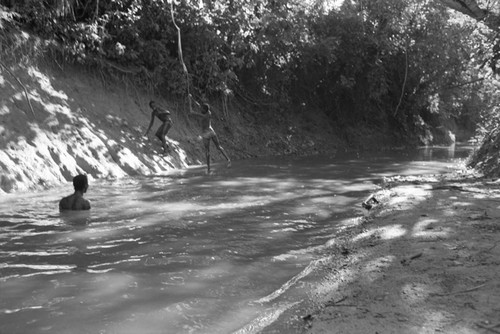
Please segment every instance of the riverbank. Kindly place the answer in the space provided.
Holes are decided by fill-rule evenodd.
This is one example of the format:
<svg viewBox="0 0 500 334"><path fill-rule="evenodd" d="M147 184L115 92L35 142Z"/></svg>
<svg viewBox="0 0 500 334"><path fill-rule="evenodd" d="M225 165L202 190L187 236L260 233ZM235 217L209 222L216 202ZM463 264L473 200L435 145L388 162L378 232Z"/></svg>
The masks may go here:
<svg viewBox="0 0 500 334"><path fill-rule="evenodd" d="M142 87L126 76L117 77L105 69L93 68L89 69L76 65L58 67L50 60L34 55L25 63L19 63L14 59L4 61L10 72L0 71L0 164L0 194L18 192L43 190L71 181L74 174L85 173L92 179L114 179L131 176L158 175L173 170L206 163L203 146L197 139L200 133L200 126L195 118L189 116L187 100L179 97L161 95ZM299 155L310 155L334 152L347 146L337 135L326 114L319 112L286 112L242 103L235 96L225 101L211 100L213 125L223 146L233 161L260 156ZM157 119L148 137L144 136L151 118L150 100L155 100L164 108L169 110L174 124L167 136L171 150L164 155L159 140L153 136L160 124ZM213 163L226 160L215 147L212 152ZM19 44L34 44L27 35L21 35Z"/></svg>
<svg viewBox="0 0 500 334"><path fill-rule="evenodd" d="M500 268L500 181L478 178L464 172L441 176L419 177L395 177L384 180L382 189L374 194L379 203L373 207L359 225L351 229L350 237L344 240L342 247L335 246L330 261L325 261L323 268L326 277L314 291L312 298L316 302L315 306L299 314L302 327L298 332L319 333L500 333L500 279L498 275Z"/></svg>

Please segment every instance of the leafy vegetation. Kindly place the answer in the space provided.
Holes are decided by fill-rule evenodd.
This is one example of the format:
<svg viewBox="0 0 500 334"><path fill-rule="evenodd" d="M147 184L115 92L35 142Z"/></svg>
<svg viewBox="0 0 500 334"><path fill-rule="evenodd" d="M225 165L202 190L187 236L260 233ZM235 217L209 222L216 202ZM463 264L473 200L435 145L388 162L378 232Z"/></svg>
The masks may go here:
<svg viewBox="0 0 500 334"><path fill-rule="evenodd" d="M488 20L489 28L448 9L457 1L405 0L347 0L343 1L297 0L215 0L171 0L87 0L26 0L20 1L0 0L10 13L19 13L9 18L44 38L57 41L66 61L89 63L99 61L148 81L153 88L164 93L185 97L187 84L193 88L196 94L211 98L241 98L247 103L264 104L276 111L289 109L295 112L325 112L346 139L356 142L360 129L369 129L368 133L382 133L406 143L431 143L450 141L450 130L462 141L470 136L478 123L485 132L498 125L491 119L499 113L495 75L500 54L498 33L491 29L493 20ZM180 58L176 24L180 27L183 57L188 73L186 77ZM496 14L489 6L485 12Z"/></svg>

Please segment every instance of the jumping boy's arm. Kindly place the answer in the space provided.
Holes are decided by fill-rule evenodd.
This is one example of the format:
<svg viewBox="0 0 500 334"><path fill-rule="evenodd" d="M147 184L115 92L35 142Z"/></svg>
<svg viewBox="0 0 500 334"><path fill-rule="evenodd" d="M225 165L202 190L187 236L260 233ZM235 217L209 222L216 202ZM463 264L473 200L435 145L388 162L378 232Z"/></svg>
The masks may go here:
<svg viewBox="0 0 500 334"><path fill-rule="evenodd" d="M200 117L204 117L205 116L200 113L196 112L192 110L191 106L190 104L189 113L191 115ZM189 99L190 103L193 102L197 108L200 108L201 106L196 100L195 101L190 93L189 95Z"/></svg>
<svg viewBox="0 0 500 334"><path fill-rule="evenodd" d="M151 118L148 128L145 133L144 136L147 136L150 130L154 123L155 114L154 110L151 115Z"/></svg>

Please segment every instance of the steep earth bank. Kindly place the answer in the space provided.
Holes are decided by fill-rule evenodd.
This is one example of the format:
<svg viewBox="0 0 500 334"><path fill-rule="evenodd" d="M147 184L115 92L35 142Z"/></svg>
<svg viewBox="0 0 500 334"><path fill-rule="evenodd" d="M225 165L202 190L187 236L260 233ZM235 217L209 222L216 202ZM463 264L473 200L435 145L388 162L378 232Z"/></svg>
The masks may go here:
<svg viewBox="0 0 500 334"><path fill-rule="evenodd" d="M469 160L468 166L475 169L483 174L488 177L495 178L500 177L500 131L496 130L497 131L492 131L484 138L480 144L479 149L475 151Z"/></svg>
<svg viewBox="0 0 500 334"><path fill-rule="evenodd" d="M70 180L76 173L86 173L93 178L117 178L126 176L159 174L174 169L205 162L201 143L195 139L199 134L199 123L188 116L186 101L179 101L166 96L154 96L146 88L137 86L125 75L112 77L100 68L86 68L79 66L63 66L47 59L17 63L13 59L7 62L3 59L0 74L0 192L25 191L50 187ZM232 98L224 109L219 101L212 101L214 116L214 125L223 145L233 160L255 156L289 154L309 154L332 151L341 145L326 117L319 113L306 112L302 113L269 112L264 108L249 110L240 105L237 99ZM150 120L150 110L148 103L153 98L172 112L174 125L168 135L172 149L169 155L162 155L160 142L153 136L159 124L156 120L149 139L143 136ZM224 158L213 148L213 161L220 161Z"/></svg>

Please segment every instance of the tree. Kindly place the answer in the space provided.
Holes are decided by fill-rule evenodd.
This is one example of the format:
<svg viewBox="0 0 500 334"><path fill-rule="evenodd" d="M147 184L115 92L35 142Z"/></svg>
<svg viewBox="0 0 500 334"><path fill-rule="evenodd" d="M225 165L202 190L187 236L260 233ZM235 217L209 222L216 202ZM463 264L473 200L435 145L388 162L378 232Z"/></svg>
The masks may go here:
<svg viewBox="0 0 500 334"><path fill-rule="evenodd" d="M496 66L496 52L476 47L462 36L471 36L471 27L452 20L444 2L465 4L472 15L492 23L498 9L483 6L484 2L443 0L439 2L428 0L345 0L340 8L329 8L324 0L211 0L184 0L175 2L173 14L170 0L91 0L87 1L65 0L23 0L20 21L41 35L59 41L64 55L85 63L119 65L147 81L153 89L180 96L186 93L186 83L194 92L213 98L236 96L269 103L282 109L293 109L308 112L318 111L327 113L333 122L343 129L363 126L385 133L398 133L401 138L416 138L422 130L421 119L430 124L441 116L459 117L470 93L463 94L470 87L462 83L476 80L476 73L468 68L473 50L485 50L483 57L490 57L492 69ZM188 71L187 77L179 59L177 30L172 21L172 13L181 31L183 60Z"/></svg>

